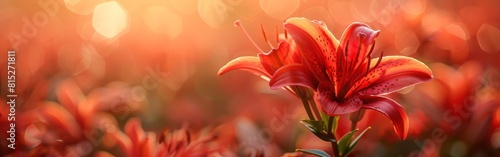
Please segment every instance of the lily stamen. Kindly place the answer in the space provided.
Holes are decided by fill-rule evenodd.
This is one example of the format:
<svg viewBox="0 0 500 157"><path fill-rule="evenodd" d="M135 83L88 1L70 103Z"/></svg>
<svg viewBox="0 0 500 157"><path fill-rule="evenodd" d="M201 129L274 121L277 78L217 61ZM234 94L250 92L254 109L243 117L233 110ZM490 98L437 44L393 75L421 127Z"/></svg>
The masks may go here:
<svg viewBox="0 0 500 157"><path fill-rule="evenodd" d="M363 58L367 60L366 69L361 75L359 75L353 79L354 82L359 79L363 77L366 77L367 75L371 70L370 71L371 59L371 55L373 51L375 43L375 41L372 42L374 43L370 45L372 45L370 49L367 54ZM355 70L356 72L358 68L358 67L362 65L363 63L364 62L360 62L360 63ZM375 69L378 65L377 63L376 66L374 66ZM378 62L380 62L380 57L379 60ZM383 51L382 54L380 55L383 55Z"/></svg>
<svg viewBox="0 0 500 157"><path fill-rule="evenodd" d="M352 77L355 73L357 69L358 65L358 63L357 65L359 59L358 59L361 52L362 43L363 39L366 36L363 34L358 34L359 42L357 48L356 56L353 59L349 65L350 68L349 69L351 72L349 76ZM364 63L363 62L363 60L361 60L360 64ZM351 80L351 82L357 81L355 80Z"/></svg>
<svg viewBox="0 0 500 157"><path fill-rule="evenodd" d="M273 50L274 48L274 47L267 38L265 31L262 24L261 25L261 31L265 41Z"/></svg>
<svg viewBox="0 0 500 157"><path fill-rule="evenodd" d="M276 24L275 28L276 42L279 43L280 42L279 37L279 32L278 27Z"/></svg>
<svg viewBox="0 0 500 157"><path fill-rule="evenodd" d="M359 43L358 43L356 55L350 65L352 68L352 66L356 66L357 65L359 56L361 52L362 43L363 39L366 35L365 34L361 34L361 33L357 35L359 39ZM357 68L353 68L350 70L354 70Z"/></svg>
<svg viewBox="0 0 500 157"><path fill-rule="evenodd" d="M374 70L374 69L378 67L383 57L383 51L382 51L378 59L376 64L368 71L370 72Z"/></svg>
<svg viewBox="0 0 500 157"><path fill-rule="evenodd" d="M234 24L237 27L241 29L246 36L257 49L262 53L264 53L264 52L254 41L250 36L246 30L241 23L240 20L236 20Z"/></svg>

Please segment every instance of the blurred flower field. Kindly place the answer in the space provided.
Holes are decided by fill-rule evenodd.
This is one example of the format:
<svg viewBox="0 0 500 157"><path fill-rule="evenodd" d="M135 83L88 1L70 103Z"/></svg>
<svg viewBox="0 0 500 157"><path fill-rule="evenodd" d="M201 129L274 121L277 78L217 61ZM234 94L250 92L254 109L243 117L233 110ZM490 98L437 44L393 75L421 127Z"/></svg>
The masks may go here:
<svg viewBox="0 0 500 157"><path fill-rule="evenodd" d="M460 157L464 156L487 157L500 155L500 46L500 1L492 0L316 0L290 0L285 2L276 0L155 0L134 1L116 0L41 0L27 1L1 0L0 5L0 86L0 156L250 156L310 156L295 149L319 149L334 155L330 144L319 139L300 122L309 116L295 90L272 90L268 81L248 72L236 71L219 76L219 70L230 61L241 56L254 56L277 47L280 41L291 40L283 25L288 18L299 17L322 21L335 37L339 38L352 22L363 22L379 32L371 57L398 55L415 58L429 67L434 79L383 96L400 103L408 116L407 136L402 140L387 117L377 112L362 109L364 115L356 124L360 130L370 127L349 156L443 156ZM344 134L350 131L352 116L340 115L336 132ZM244 31L234 25L244 26Z"/></svg>

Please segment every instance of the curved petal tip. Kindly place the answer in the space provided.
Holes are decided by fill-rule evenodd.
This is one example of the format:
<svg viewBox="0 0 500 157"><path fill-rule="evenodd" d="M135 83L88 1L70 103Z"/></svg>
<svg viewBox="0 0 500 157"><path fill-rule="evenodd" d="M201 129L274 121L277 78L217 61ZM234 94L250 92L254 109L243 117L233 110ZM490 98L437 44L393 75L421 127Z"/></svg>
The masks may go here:
<svg viewBox="0 0 500 157"><path fill-rule="evenodd" d="M387 117L392 121L394 128L401 140L405 139L407 135L409 127L409 120L407 114L402 106L396 102L388 98L376 96L364 96L362 97L363 103L364 103L363 108L367 109L371 109L377 111L381 113Z"/></svg>

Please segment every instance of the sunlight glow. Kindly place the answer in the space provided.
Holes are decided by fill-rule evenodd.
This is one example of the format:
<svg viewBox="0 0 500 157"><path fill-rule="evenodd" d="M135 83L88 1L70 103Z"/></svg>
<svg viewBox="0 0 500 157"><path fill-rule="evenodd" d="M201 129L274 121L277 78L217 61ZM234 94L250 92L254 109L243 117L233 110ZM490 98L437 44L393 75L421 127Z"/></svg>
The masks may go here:
<svg viewBox="0 0 500 157"><path fill-rule="evenodd" d="M123 31L127 27L128 23L128 17L127 13L123 7L119 3L115 1L111 1L100 4L95 8L92 20L92 24L94 29L100 34L108 38L112 38L115 37Z"/></svg>

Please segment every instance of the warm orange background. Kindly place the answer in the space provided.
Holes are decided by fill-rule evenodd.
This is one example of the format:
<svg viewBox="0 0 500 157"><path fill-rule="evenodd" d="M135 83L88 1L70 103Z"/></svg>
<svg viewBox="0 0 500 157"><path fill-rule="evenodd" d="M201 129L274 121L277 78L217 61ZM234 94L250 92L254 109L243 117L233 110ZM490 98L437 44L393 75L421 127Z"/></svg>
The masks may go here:
<svg viewBox="0 0 500 157"><path fill-rule="evenodd" d="M328 150L328 144L315 139L298 121L305 117L299 100L285 92L270 90L265 81L245 72L235 72L220 76L216 75L219 68L230 60L242 55L255 55L259 53L243 33L232 24L240 19L253 40L264 50L271 49L264 41L260 28L261 24L271 40L277 32L283 33L282 22L290 17L300 16L324 21L335 36L340 37L347 25L355 21L367 22L372 28L381 30L374 53L378 54L411 56L424 62L431 68L435 76L434 80L390 95L406 108L410 118L410 138L399 142L386 118L376 114L369 114L359 127L373 126L354 153L358 155L403 156L419 153L425 156L446 156L455 153L466 156L498 154L500 147L500 61L500 1L489 0L290 0L285 2L277 0L163 0L128 1L82 0L37 0L27 1L1 0L0 5L0 36L1 98L3 103L6 93L6 55L8 50L16 50L16 91L19 96L16 111L18 117L33 116L41 122L26 122L30 129L41 130L51 130L37 110L48 104L58 105L79 100L89 100L90 95L97 90L123 91L121 96L110 98L110 102L125 105L126 116L115 110L103 111L117 121L116 125L121 128L130 117L140 118L146 131L158 132L167 128L174 130L187 123L195 132L207 127L224 126L233 130L229 134L238 134L237 126L248 125L256 130L268 130L269 140L263 143L270 146L272 156L293 152L295 148L317 148ZM242 138L237 138L227 146L230 151L242 154L241 145L247 145ZM286 116L285 130L273 128L271 119ZM89 155L101 150L114 153L112 141L97 147ZM442 130L446 136L444 141L432 140L436 130ZM0 125L3 131L7 109L2 102ZM0 143L2 154L6 151L3 133ZM476 108L460 112L463 107L474 103ZM26 128L19 128L18 134L23 134ZM428 140L432 147L422 146ZM284 110L286 115L280 115Z"/></svg>

